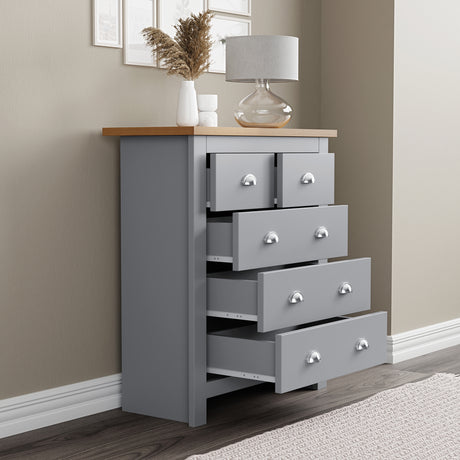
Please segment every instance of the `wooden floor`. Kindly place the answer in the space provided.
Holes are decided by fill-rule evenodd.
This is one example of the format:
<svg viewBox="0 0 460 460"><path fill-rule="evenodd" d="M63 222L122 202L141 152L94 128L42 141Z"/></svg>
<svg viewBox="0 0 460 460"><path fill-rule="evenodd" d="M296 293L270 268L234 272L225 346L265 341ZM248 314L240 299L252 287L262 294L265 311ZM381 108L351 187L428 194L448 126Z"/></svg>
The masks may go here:
<svg viewBox="0 0 460 460"><path fill-rule="evenodd" d="M196 428L188 428L185 424L126 413L114 410L22 434L0 440L0 459L60 459L183 459L192 454L206 452L260 433L329 411L362 399L380 391L425 378L437 372L460 373L460 345L394 365L386 364L364 371L329 381L327 388L317 391L298 390L282 395L274 394L272 384L265 384L214 398L208 401L208 425Z"/></svg>

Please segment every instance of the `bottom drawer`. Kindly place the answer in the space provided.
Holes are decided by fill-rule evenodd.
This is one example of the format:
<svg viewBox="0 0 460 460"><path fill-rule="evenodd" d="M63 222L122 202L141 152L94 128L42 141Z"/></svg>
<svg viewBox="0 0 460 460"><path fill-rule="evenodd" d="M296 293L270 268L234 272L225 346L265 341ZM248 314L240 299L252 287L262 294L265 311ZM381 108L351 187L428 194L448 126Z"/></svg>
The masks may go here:
<svg viewBox="0 0 460 460"><path fill-rule="evenodd" d="M247 326L210 333L207 337L208 345L208 372L212 373L275 383L275 393L282 393L374 366L386 361L386 311L352 318L344 317L337 317L300 326L259 334L255 325Z"/></svg>

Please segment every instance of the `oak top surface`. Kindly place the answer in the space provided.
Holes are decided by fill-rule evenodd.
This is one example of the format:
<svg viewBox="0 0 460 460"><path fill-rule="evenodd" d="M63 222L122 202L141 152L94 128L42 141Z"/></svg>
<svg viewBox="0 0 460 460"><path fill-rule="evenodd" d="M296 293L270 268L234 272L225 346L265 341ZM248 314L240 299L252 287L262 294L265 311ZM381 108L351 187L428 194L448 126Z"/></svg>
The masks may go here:
<svg viewBox="0 0 460 460"><path fill-rule="evenodd" d="M197 136L242 136L295 137L337 137L337 130L329 129L300 129L278 128L253 128L231 127L201 127L203 126L187 127L170 126L166 127L106 127L102 129L103 136L163 136L174 135Z"/></svg>

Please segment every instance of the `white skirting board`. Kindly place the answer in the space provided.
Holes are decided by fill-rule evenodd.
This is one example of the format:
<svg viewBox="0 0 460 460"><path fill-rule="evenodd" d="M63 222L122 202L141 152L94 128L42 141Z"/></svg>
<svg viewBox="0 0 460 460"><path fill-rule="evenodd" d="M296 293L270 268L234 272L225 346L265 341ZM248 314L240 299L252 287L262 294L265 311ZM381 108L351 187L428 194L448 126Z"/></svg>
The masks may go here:
<svg viewBox="0 0 460 460"><path fill-rule="evenodd" d="M104 377L11 398L0 400L0 438L71 420L121 407L121 373ZM387 363L396 363L432 352L460 344L460 317L453 320L393 335L387 337Z"/></svg>
<svg viewBox="0 0 460 460"><path fill-rule="evenodd" d="M121 403L121 374L112 375L68 385L6 399L0 401L0 438L71 420L120 407Z"/></svg>
<svg viewBox="0 0 460 460"><path fill-rule="evenodd" d="M387 362L393 364L397 363L443 349L460 344L460 317L456 319L412 330L387 337Z"/></svg>

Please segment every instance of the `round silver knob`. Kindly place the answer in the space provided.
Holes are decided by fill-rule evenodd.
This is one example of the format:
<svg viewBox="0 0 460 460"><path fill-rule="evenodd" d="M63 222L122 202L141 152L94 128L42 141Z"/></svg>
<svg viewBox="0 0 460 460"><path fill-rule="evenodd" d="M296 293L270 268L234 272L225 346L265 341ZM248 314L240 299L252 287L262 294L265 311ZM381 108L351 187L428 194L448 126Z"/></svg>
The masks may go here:
<svg viewBox="0 0 460 460"><path fill-rule="evenodd" d="M351 284L347 282L343 282L340 286L338 290L338 293L341 295L345 295L351 293L352 293L352 288Z"/></svg>
<svg viewBox="0 0 460 460"><path fill-rule="evenodd" d="M319 226L315 231L314 236L316 239L320 239L327 238L329 235L327 228L323 226Z"/></svg>
<svg viewBox="0 0 460 460"><path fill-rule="evenodd" d="M364 338L359 338L355 345L355 349L358 351L366 350L369 348L369 344L367 340Z"/></svg>
<svg viewBox="0 0 460 460"><path fill-rule="evenodd" d="M241 184L244 186L255 186L257 182L256 176L252 174L246 174L241 180Z"/></svg>
<svg viewBox="0 0 460 460"><path fill-rule="evenodd" d="M290 304L296 304L304 301L304 298L301 292L299 291L294 291L289 295L288 300Z"/></svg>
<svg viewBox="0 0 460 460"><path fill-rule="evenodd" d="M274 231L270 231L265 235L263 240L265 244L274 244L279 242L279 238L278 234Z"/></svg>
<svg viewBox="0 0 460 460"><path fill-rule="evenodd" d="M300 182L303 184L314 184L315 182L315 178L313 174L309 172L308 172L301 176Z"/></svg>
<svg viewBox="0 0 460 460"><path fill-rule="evenodd" d="M321 356L319 352L315 350L313 350L307 354L305 361L306 364L312 364L320 362L321 358Z"/></svg>

